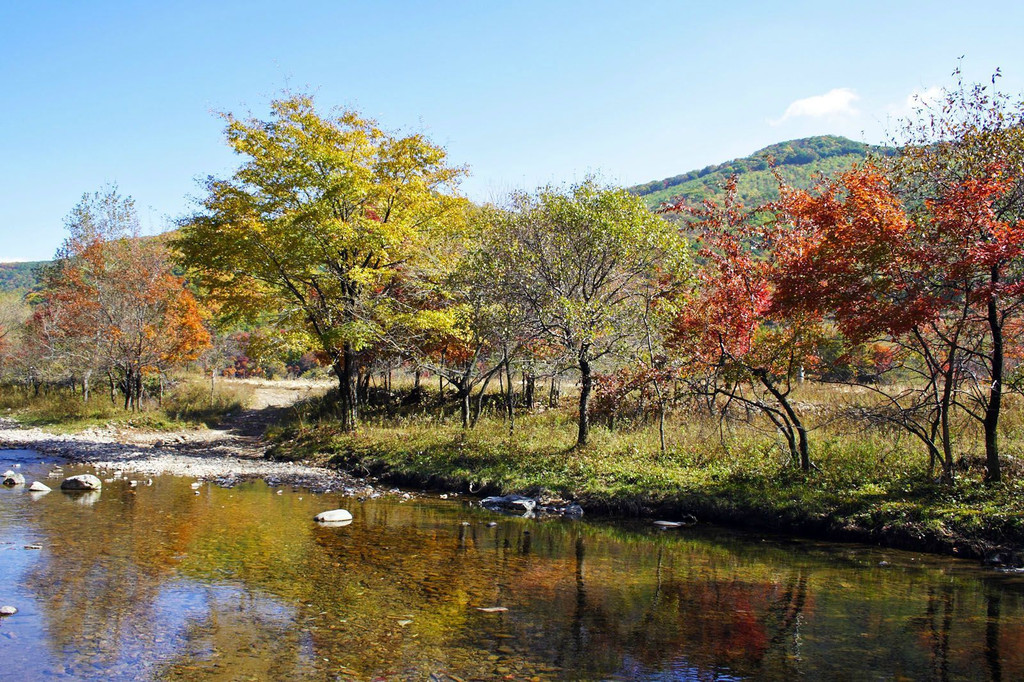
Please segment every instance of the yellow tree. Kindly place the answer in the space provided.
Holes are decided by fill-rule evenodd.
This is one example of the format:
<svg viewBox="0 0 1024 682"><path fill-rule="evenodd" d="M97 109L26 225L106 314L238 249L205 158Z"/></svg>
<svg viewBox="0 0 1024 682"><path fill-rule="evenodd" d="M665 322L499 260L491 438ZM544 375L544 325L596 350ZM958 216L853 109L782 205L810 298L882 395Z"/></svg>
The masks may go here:
<svg viewBox="0 0 1024 682"><path fill-rule="evenodd" d="M304 331L328 355L339 378L342 429L351 430L357 423L356 381L361 352L385 338L394 319L402 317L406 325L410 314L397 294L403 282L431 264L431 243L459 218L463 201L454 194L463 169L447 166L445 151L419 135L393 136L353 111L341 111L326 117L318 114L311 98L300 95L272 102L269 121L225 114L227 142L245 161L229 179L208 178L201 210L184 221L176 246L199 282L226 314L252 318L275 314L280 320Z"/></svg>

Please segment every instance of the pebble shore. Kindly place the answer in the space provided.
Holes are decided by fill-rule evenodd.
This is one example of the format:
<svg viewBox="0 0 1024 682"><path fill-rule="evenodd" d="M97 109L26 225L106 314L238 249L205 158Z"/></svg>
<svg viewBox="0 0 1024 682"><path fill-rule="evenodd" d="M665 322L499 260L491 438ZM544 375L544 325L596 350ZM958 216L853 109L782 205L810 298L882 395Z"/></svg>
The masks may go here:
<svg viewBox="0 0 1024 682"><path fill-rule="evenodd" d="M368 494L374 491L369 482L334 470L297 463L277 462L264 459L265 448L256 440L232 436L229 432L216 430L185 431L160 433L115 429L90 429L74 434L54 434L38 428L26 428L11 419L0 418L0 449L28 449L72 462L88 464L102 470L118 470L144 476L166 474L235 483L247 480L262 479L273 485L299 486L315 492L342 491L354 494Z"/></svg>

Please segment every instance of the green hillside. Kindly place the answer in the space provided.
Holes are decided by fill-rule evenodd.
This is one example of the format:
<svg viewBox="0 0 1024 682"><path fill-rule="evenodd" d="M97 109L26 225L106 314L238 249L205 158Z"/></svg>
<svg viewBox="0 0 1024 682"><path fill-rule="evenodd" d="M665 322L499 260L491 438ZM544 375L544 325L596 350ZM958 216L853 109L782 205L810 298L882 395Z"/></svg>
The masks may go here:
<svg viewBox="0 0 1024 682"><path fill-rule="evenodd" d="M721 195L724 183L732 174L737 176L739 197L745 205L752 206L777 198L777 182L769 169L769 159L774 159L776 169L787 182L797 187L809 187L821 174L830 175L848 168L857 161L861 161L870 153L885 154L887 150L837 136L817 136L775 144L760 150L749 156L634 187L632 191L644 197L651 208L656 208L662 203L681 196L693 204Z"/></svg>
<svg viewBox="0 0 1024 682"><path fill-rule="evenodd" d="M37 267L44 264L46 262L16 262L12 263L0 263L0 291L12 291L21 289L28 290L33 288L37 283L34 271Z"/></svg>

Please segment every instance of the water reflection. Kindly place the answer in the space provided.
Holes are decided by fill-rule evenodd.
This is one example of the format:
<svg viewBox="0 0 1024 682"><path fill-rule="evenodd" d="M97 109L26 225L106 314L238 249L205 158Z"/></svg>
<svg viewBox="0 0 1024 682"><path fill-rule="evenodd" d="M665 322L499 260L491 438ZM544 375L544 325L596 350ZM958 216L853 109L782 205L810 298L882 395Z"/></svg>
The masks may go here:
<svg viewBox="0 0 1024 682"><path fill-rule="evenodd" d="M541 523L502 517L494 529L485 525L495 517L457 502L380 500L367 502L290 490L280 496L260 483L227 490L204 484L196 496L186 479L162 478L134 490L125 481L110 482L90 506L58 491L35 500L23 490L0 491L0 529L7 544L0 553L0 570L10 588L1 600L23 610L0 625L0 652L13 679L323 680L345 678L562 679L1021 679L1024 675L1024 609L1020 580L959 562L866 548L764 539L705 528L658 532L638 524ZM345 528L312 523L313 514L334 507L350 508L356 518ZM22 468L38 478L47 470L26 456ZM508 611L484 612L479 607L506 607ZM21 549L36 541L43 550Z"/></svg>

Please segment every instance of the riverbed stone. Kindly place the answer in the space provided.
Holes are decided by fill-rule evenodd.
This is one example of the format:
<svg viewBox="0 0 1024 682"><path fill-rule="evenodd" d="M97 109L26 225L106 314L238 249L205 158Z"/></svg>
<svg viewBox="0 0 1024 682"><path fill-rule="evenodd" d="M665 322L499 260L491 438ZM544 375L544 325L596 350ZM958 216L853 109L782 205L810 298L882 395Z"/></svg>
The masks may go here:
<svg viewBox="0 0 1024 682"><path fill-rule="evenodd" d="M5 617L14 615L19 611L15 606L5 605L0 607L0 617Z"/></svg>
<svg viewBox="0 0 1024 682"><path fill-rule="evenodd" d="M39 481L34 481L29 488L29 491L34 492L50 492L52 489L48 486L44 484Z"/></svg>
<svg viewBox="0 0 1024 682"><path fill-rule="evenodd" d="M563 513L563 516L570 519L578 519L584 517L584 510L580 505L576 504L572 504L567 507Z"/></svg>
<svg viewBox="0 0 1024 682"><path fill-rule="evenodd" d="M102 486L102 481L97 477L91 474L82 474L66 478L61 484L61 489L67 491L82 491L99 490Z"/></svg>
<svg viewBox="0 0 1024 682"><path fill-rule="evenodd" d="M344 509L334 509L325 511L318 514L314 517L314 521L321 523L336 523L348 521L350 522L353 518L351 513Z"/></svg>
<svg viewBox="0 0 1024 682"><path fill-rule="evenodd" d="M505 496L495 496L484 498L480 504L486 509L503 513L521 515L527 515L532 513L537 505L537 501L532 498L520 495L507 495Z"/></svg>
<svg viewBox="0 0 1024 682"><path fill-rule="evenodd" d="M10 487L25 485L25 475L9 470L3 474L3 485Z"/></svg>

